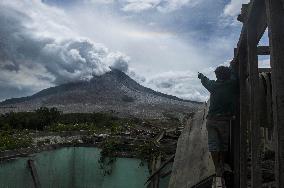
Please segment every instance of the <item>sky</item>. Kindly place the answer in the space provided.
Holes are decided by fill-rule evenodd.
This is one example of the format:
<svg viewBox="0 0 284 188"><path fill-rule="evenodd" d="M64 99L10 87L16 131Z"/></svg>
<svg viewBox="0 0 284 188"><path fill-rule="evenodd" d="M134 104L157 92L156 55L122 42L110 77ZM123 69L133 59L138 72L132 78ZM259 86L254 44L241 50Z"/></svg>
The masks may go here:
<svg viewBox="0 0 284 188"><path fill-rule="evenodd" d="M217 65L227 65L233 56L233 50L237 43L242 25L236 19L242 4L248 0L0 0L0 101L8 98L25 96L33 94L43 89L65 83L81 80L90 80L93 75L101 75L115 68L123 71L142 85L161 92L177 96L184 99L203 101L208 100L208 93L201 85L197 77L197 72L202 72L214 80L213 71ZM265 67L269 61L265 56L260 61ZM267 39L263 39L261 43L267 43Z"/></svg>

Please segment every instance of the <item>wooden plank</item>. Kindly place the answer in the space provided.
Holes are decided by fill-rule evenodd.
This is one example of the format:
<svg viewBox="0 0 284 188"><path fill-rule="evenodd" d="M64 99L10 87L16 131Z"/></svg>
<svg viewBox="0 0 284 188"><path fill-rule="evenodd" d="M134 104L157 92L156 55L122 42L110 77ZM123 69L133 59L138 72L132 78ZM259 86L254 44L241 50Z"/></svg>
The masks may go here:
<svg viewBox="0 0 284 188"><path fill-rule="evenodd" d="M34 161L30 159L26 162L28 163L28 167L30 168L31 173L34 184L34 187L36 188L40 188L41 186L38 175L37 170L34 164Z"/></svg>
<svg viewBox="0 0 284 188"><path fill-rule="evenodd" d="M230 124L230 137L232 145L230 147L230 163L232 163L233 164L229 164L233 167L234 175L234 187L240 187L240 112L240 92L238 92L238 94L236 97L236 104L237 104L235 108L236 116L235 120L232 120ZM237 74L239 73L239 62L236 55L237 55L237 48L235 48L234 51L234 60L235 65L233 65L234 68Z"/></svg>
<svg viewBox="0 0 284 188"><path fill-rule="evenodd" d="M273 128L273 121L272 104L272 91L271 74L271 70L269 73L265 73L264 76L266 82L267 90L266 96L267 110L268 125L270 133L274 130L272 130ZM271 134L270 136L272 136Z"/></svg>
<svg viewBox="0 0 284 188"><path fill-rule="evenodd" d="M161 178L164 178L168 176L172 173L172 170L169 170L169 171L160 175Z"/></svg>
<svg viewBox="0 0 284 188"><path fill-rule="evenodd" d="M237 113L234 121L231 121L232 138L233 150L233 161L234 179L234 186L235 188L239 188L240 186L240 113ZM237 105L237 112L239 112L239 105ZM236 103L239 104L239 101Z"/></svg>
<svg viewBox="0 0 284 188"><path fill-rule="evenodd" d="M159 178L160 172L159 170L158 172L151 176L144 185L148 183L150 179L151 179L151 180L147 187L150 188L159 188L159 184L160 176ZM159 167L160 167L161 163L161 155L158 156L153 158L151 167L152 171L151 169L152 172L156 172Z"/></svg>
<svg viewBox="0 0 284 188"><path fill-rule="evenodd" d="M238 15L237 20L244 23L245 21L246 23L247 17L249 4L242 4L241 13L242 14Z"/></svg>
<svg viewBox="0 0 284 188"><path fill-rule="evenodd" d="M265 5L265 1L263 0L252 0L249 7L248 14L247 23L246 21L247 28L253 28L255 37L256 37L256 44L258 44L264 33L267 27L267 19Z"/></svg>
<svg viewBox="0 0 284 188"><path fill-rule="evenodd" d="M210 185L210 188L213 182L213 177L215 177L215 175L211 175L213 176L210 176L201 181L195 185L190 188L200 188L209 187Z"/></svg>
<svg viewBox="0 0 284 188"><path fill-rule="evenodd" d="M269 46L258 46L257 49L257 54L260 55L270 55L270 50Z"/></svg>
<svg viewBox="0 0 284 188"><path fill-rule="evenodd" d="M239 63L239 77L240 97L240 127L239 125L240 131L240 137L239 144L240 150L239 163L240 161L239 168L239 182L240 188L247 188L247 146L247 133L248 117L249 105L248 96L247 85L246 87L247 81L247 52L246 48L242 48L242 50L239 55L238 59ZM237 178L236 175L235 178Z"/></svg>
<svg viewBox="0 0 284 188"><path fill-rule="evenodd" d="M254 24L249 22L247 33L247 45L248 57L249 73L250 95L250 115L251 137L251 146L252 166L251 173L252 181L251 179L252 184L252 188L261 188L261 143L260 134L259 115L260 115L258 110L260 105L259 104L259 98L258 94L259 88L259 76L258 67L257 46L258 40L257 31Z"/></svg>
<svg viewBox="0 0 284 188"><path fill-rule="evenodd" d="M255 28L257 37L256 35L257 43L258 43L263 35L267 26L267 24L265 12L265 6L264 0L251 0L251 1L249 4L247 12L247 17L242 28L241 34L238 42L237 49L237 56L239 56L239 51L247 45L247 39L246 35L247 33L247 29L248 25L249 25Z"/></svg>
<svg viewBox="0 0 284 188"><path fill-rule="evenodd" d="M151 182L151 179L159 173L160 173L163 168L168 164L174 160L175 155L172 155L169 159L162 164L157 170L156 168L156 171L152 173L153 174L149 177L144 185L148 183L150 180Z"/></svg>
<svg viewBox="0 0 284 188"><path fill-rule="evenodd" d="M272 88L273 110L273 118L275 130L275 152L276 164L275 168L276 182L277 187L282 188L284 187L284 62L284 25L284 16L283 1L279 0L265 0L266 4L267 15L268 25L268 30L269 40L271 48L271 56L272 78Z"/></svg>
<svg viewBox="0 0 284 188"><path fill-rule="evenodd" d="M272 69L270 68L259 68L258 71L259 69L259 73L264 73L265 72L266 73L271 72Z"/></svg>

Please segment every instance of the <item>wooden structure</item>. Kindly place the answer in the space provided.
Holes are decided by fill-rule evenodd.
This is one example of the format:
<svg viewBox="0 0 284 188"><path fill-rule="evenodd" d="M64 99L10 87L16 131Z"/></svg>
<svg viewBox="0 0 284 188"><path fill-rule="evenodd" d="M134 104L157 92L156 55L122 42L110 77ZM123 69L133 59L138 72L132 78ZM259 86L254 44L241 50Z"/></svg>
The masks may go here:
<svg viewBox="0 0 284 188"><path fill-rule="evenodd" d="M271 118L271 123L274 130L270 136L274 142L275 160L275 181L273 186L280 188L284 188L284 0L251 0L251 2L242 6L242 11L238 18L243 24L242 30L238 44L235 50L235 58L238 68L240 86L239 115L234 131L234 170L235 168L234 187L244 188L248 187L259 188L263 186L261 167L263 148L263 144L262 140L263 132L262 117L266 116L268 120L264 125L268 124ZM258 64L258 55L270 55L271 69L263 70L259 69ZM268 29L269 42L269 46L257 46L266 29ZM265 102L261 97L260 91L265 87L266 98ZM266 113L261 115L263 105L266 105ZM248 158L251 158L251 164L250 169L248 169ZM264 71L269 73L259 74ZM248 176L251 177L248 181Z"/></svg>

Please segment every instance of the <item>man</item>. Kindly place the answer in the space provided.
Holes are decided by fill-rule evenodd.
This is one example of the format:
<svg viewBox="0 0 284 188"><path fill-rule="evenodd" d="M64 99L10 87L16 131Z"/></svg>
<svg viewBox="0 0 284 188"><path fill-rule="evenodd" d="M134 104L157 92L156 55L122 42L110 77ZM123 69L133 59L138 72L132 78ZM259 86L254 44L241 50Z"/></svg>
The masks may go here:
<svg viewBox="0 0 284 188"><path fill-rule="evenodd" d="M210 80L200 72L197 77L201 80L202 85L210 92L210 104L207 119L208 143L208 147L212 157L215 166L216 172L216 177L219 177L219 180L223 178L225 166L224 160L227 155L228 150L229 146L230 126L230 122L234 116L235 103L237 90L236 84L236 80L232 78L232 73L230 67L220 66L216 68L215 73L217 80ZM222 179L222 184L225 182Z"/></svg>

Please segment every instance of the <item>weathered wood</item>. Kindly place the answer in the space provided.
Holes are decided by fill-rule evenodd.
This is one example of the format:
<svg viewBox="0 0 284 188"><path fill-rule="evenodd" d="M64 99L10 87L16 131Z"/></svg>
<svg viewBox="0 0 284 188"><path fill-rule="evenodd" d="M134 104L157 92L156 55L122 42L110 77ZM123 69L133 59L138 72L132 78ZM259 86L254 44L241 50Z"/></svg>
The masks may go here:
<svg viewBox="0 0 284 188"><path fill-rule="evenodd" d="M232 163L233 164L229 164L233 167L234 175L234 187L240 187L240 142L240 112L239 114L240 108L240 92L238 92L238 94L236 97L236 103L235 112L236 118L233 120L231 120L230 125L231 136L230 136L232 144L231 145L232 149L230 149L231 154L230 157L230 163ZM237 73L239 73L239 62L236 56L237 54L237 50L235 47L234 52L234 60L235 65L232 65Z"/></svg>
<svg viewBox="0 0 284 188"><path fill-rule="evenodd" d="M259 98L258 94L259 88L259 75L258 68L257 45L258 41L257 34L258 32L255 27L254 23L250 22L255 20L250 20L247 30L247 39L248 63L249 67L250 101L250 115L251 137L251 145L252 167L251 171L252 183L252 188L257 188L261 187L261 141L260 136L261 130L260 132L259 117Z"/></svg>
<svg viewBox="0 0 284 188"><path fill-rule="evenodd" d="M173 160L175 156L176 155L172 155L169 159L162 164L157 170L156 168L156 171L152 173L152 174L147 180L145 183L146 184L150 181L151 181L153 177L157 175L159 173L160 173L163 168L168 164L173 161Z"/></svg>
<svg viewBox="0 0 284 188"><path fill-rule="evenodd" d="M247 28L249 25L255 29L256 30L256 34L257 43L259 42L264 33L267 26L267 24L265 12L265 5L264 0L251 0L251 2L249 4L247 12L247 17L242 28L242 29L238 43L237 48L237 56L239 56L239 54L242 48L246 48L247 42L247 38L246 36L247 32Z"/></svg>
<svg viewBox="0 0 284 188"><path fill-rule="evenodd" d="M210 188L213 182L213 177L215 177L215 175L211 175L213 176L210 176L201 181L197 184L191 187L192 188L209 187L210 185Z"/></svg>
<svg viewBox="0 0 284 188"><path fill-rule="evenodd" d="M269 73L265 73L264 76L266 82L267 90L266 96L267 110L268 126L271 132L273 128L273 121L272 104L272 91L271 74L271 70Z"/></svg>
<svg viewBox="0 0 284 188"><path fill-rule="evenodd" d="M159 178L160 180L159 175L160 171L159 171L156 173L152 176L151 175L151 180L147 187L150 188L159 188ZM161 155L158 156L153 158L152 162L151 169L152 172L156 172L159 167L160 167L161 163ZM148 183L149 181L147 180L144 185Z"/></svg>
<svg viewBox="0 0 284 188"><path fill-rule="evenodd" d="M260 127L267 128L268 124L267 111L266 97L267 93L267 88L266 81L264 75L266 73L259 73L259 90L258 94L260 98L259 98L261 102L260 105L259 109L260 119Z"/></svg>
<svg viewBox="0 0 284 188"><path fill-rule="evenodd" d="M160 175L161 178L164 178L168 176L172 173L172 170L169 170L169 171Z"/></svg>
<svg viewBox="0 0 284 188"><path fill-rule="evenodd" d="M242 4L241 13L242 14L238 15L237 20L244 23L245 22L247 18L248 8L249 4Z"/></svg>
<svg viewBox="0 0 284 188"><path fill-rule="evenodd" d="M235 121L231 120L231 125L232 135L232 139L233 151L232 149L233 155L233 161L234 179L234 186L235 188L240 187L240 150L240 117L238 112L236 115L236 119L234 120ZM238 104L237 111L239 112L239 106ZM239 101L238 102L239 104Z"/></svg>
<svg viewBox="0 0 284 188"><path fill-rule="evenodd" d="M262 73L263 76L265 80L266 90L266 108L267 126L266 139L265 143L266 143L265 147L270 150L274 150L274 146L272 137L273 133L273 124L272 107L272 102L271 79L271 73L269 72L265 72L267 73Z"/></svg>
<svg viewBox="0 0 284 188"><path fill-rule="evenodd" d="M38 175L37 170L34 164L34 161L30 159L26 162L28 163L28 167L30 168L31 173L34 184L34 187L36 188L40 188L41 186Z"/></svg>
<svg viewBox="0 0 284 188"><path fill-rule="evenodd" d="M258 46L257 49L257 54L260 55L270 55L270 50L269 46Z"/></svg>
<svg viewBox="0 0 284 188"><path fill-rule="evenodd" d="M248 30L253 28L254 32L254 34L253 34L256 38L256 44L258 44L264 33L267 27L267 19L265 5L265 1L263 0L251 0L250 6L249 7L249 11L248 15L247 22L246 22Z"/></svg>
<svg viewBox="0 0 284 188"><path fill-rule="evenodd" d="M270 68L259 68L258 71L259 69L259 73L260 73L267 72L265 73L271 72L272 69Z"/></svg>
<svg viewBox="0 0 284 188"><path fill-rule="evenodd" d="M267 17L268 23L268 30L269 40L271 47L271 56L272 78L273 114L274 125L275 129L275 147L276 155L275 153L276 161L276 165L275 169L276 181L277 187L282 188L284 187L284 73L284 52L284 16L283 1L279 0L265 0L266 4Z"/></svg>
<svg viewBox="0 0 284 188"><path fill-rule="evenodd" d="M240 128L240 138L239 143L240 151L239 162L240 160L239 169L239 182L240 188L247 188L247 140L248 136L247 135L248 115L249 108L248 93L246 83L247 85L247 56L247 52L246 48L243 48L238 58L239 64L239 77L240 97ZM238 160L237 158L234 160Z"/></svg>

